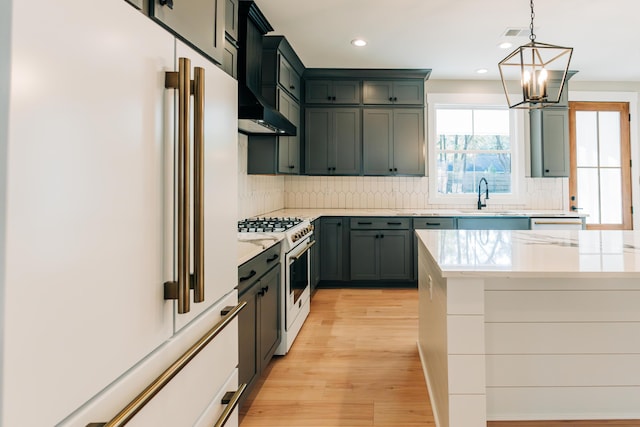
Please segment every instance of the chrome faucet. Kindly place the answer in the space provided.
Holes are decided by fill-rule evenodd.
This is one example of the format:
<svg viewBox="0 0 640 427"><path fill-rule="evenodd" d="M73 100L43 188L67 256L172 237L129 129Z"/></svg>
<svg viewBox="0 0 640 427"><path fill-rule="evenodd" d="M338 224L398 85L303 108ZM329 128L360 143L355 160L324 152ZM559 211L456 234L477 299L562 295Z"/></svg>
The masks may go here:
<svg viewBox="0 0 640 427"><path fill-rule="evenodd" d="M486 200L489 199L489 189L487 180L483 177L482 177L479 182L478 189L478 200L477 202L478 210L482 210L482 207L486 207ZM485 184L485 203L482 203L481 198L481 190L482 182L486 183Z"/></svg>

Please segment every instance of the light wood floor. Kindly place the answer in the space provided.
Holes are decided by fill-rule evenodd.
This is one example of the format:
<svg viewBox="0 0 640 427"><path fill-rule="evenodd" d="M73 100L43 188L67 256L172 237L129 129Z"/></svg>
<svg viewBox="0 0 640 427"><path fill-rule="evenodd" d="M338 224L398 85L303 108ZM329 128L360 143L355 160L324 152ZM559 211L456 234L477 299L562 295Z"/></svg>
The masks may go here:
<svg viewBox="0 0 640 427"><path fill-rule="evenodd" d="M241 427L266 426L327 427L400 426L435 426L417 349L417 311L418 295L416 289L319 289L312 299L311 313L288 355L274 359L264 377L264 381L256 387L241 410Z"/></svg>

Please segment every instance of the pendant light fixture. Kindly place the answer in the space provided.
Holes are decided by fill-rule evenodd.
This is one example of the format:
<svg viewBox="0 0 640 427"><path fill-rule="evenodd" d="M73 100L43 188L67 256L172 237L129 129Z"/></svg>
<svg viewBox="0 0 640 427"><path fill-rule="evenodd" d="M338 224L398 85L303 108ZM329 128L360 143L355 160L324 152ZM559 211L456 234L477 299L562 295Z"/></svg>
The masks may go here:
<svg viewBox="0 0 640 427"><path fill-rule="evenodd" d="M511 53L498 64L502 82L509 108L536 109L553 105L559 102L565 85L573 48L557 46L535 41L536 37L534 33L534 2L530 0L531 17L529 43L521 46ZM509 93L507 85L509 81L520 81L521 89L518 95Z"/></svg>

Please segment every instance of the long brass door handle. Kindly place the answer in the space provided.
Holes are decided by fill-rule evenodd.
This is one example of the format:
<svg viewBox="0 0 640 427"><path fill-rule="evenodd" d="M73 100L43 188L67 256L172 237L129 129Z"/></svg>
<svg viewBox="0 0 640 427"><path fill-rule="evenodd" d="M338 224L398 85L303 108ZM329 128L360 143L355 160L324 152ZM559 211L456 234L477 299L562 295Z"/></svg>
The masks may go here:
<svg viewBox="0 0 640 427"><path fill-rule="evenodd" d="M194 72L194 83L193 87L194 97L194 164L193 168L194 180L194 236L193 240L194 254L194 303L203 302L205 298L204 275L204 171L204 112L205 104L204 99L205 77L205 69L200 67L195 67Z"/></svg>

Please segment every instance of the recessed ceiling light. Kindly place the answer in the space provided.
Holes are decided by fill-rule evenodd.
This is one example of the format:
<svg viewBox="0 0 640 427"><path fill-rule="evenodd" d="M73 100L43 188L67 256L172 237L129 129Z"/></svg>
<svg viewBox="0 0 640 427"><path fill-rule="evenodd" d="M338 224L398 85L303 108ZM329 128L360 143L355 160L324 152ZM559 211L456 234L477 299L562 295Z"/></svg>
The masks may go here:
<svg viewBox="0 0 640 427"><path fill-rule="evenodd" d="M362 47L367 45L367 43L365 40L361 39L355 39L351 41L351 44L357 47Z"/></svg>
<svg viewBox="0 0 640 427"><path fill-rule="evenodd" d="M512 47L512 43L508 42L502 42L504 43L500 43L499 46L502 49L507 49L511 47Z"/></svg>
<svg viewBox="0 0 640 427"><path fill-rule="evenodd" d="M480 74L484 74L488 72L489 71L485 68L481 68L476 70L476 73Z"/></svg>

